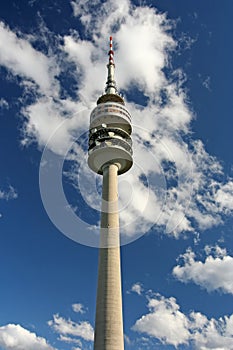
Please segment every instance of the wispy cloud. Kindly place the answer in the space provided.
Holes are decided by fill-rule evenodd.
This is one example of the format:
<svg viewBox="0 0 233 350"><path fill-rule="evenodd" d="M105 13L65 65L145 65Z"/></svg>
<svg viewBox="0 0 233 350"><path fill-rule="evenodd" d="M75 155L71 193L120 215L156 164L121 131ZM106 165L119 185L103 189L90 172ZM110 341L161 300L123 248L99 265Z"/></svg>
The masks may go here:
<svg viewBox="0 0 233 350"><path fill-rule="evenodd" d="M139 295L141 295L143 290L143 287L141 283L137 282L138 283L134 283L132 286L130 290L130 292L133 292Z"/></svg>
<svg viewBox="0 0 233 350"><path fill-rule="evenodd" d="M15 74L19 75L34 82L39 86L42 91L51 92L53 85L55 84L54 77L57 72L56 68L57 66L55 60L47 57L42 53L33 48L33 47L27 39L21 38L18 36L8 27L2 22L0 22L0 64L5 66Z"/></svg>
<svg viewBox="0 0 233 350"><path fill-rule="evenodd" d="M13 186L10 185L7 190L1 190L0 188L0 199L8 201L13 199L17 199L18 198L18 194L16 190Z"/></svg>
<svg viewBox="0 0 233 350"><path fill-rule="evenodd" d="M61 334L60 333L58 340L63 341L61 342L76 344L80 346L81 347L82 347L82 343L81 340L76 338L65 336Z"/></svg>
<svg viewBox="0 0 233 350"><path fill-rule="evenodd" d="M74 303L73 305L72 303L72 308L74 312L84 314L85 312L84 306L80 303Z"/></svg>
<svg viewBox="0 0 233 350"><path fill-rule="evenodd" d="M0 98L0 109L9 109L9 104L4 98Z"/></svg>
<svg viewBox="0 0 233 350"><path fill-rule="evenodd" d="M48 325L55 331L59 334L63 336L74 336L79 337L87 341L93 341L94 337L94 332L92 327L90 323L86 321L82 321L78 323L75 322L69 319L68 320L56 314L57 315L53 315L53 320L48 321Z"/></svg>
<svg viewBox="0 0 233 350"><path fill-rule="evenodd" d="M204 88L205 88L210 91L211 91L211 77L209 76L205 77L205 78L201 76L203 75L199 74L198 75L199 77Z"/></svg>

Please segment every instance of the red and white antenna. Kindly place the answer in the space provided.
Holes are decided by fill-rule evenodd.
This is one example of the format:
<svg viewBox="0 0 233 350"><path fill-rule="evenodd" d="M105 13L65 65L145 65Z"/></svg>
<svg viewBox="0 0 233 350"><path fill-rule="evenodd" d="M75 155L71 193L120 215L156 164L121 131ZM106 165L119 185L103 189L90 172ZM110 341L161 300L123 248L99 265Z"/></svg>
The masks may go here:
<svg viewBox="0 0 233 350"><path fill-rule="evenodd" d="M109 56L109 62L107 66L108 70L107 86L106 86L105 90L106 94L117 94L117 90L116 83L114 77L114 71L115 67L114 60L114 54L112 42L112 36L110 36L110 45L109 43L110 49L108 54Z"/></svg>
<svg viewBox="0 0 233 350"><path fill-rule="evenodd" d="M110 45L110 50L108 54L109 56L109 64L113 64L114 66L114 56L113 58L114 54L112 42L112 36L110 36L110 43L109 47Z"/></svg>

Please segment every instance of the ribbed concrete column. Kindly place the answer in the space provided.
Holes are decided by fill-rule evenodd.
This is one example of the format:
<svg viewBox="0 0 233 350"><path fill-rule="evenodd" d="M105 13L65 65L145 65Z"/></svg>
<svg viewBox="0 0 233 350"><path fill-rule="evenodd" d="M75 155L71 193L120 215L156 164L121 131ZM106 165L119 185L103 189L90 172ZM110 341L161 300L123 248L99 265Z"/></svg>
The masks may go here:
<svg viewBox="0 0 233 350"><path fill-rule="evenodd" d="M104 168L103 175L102 204L101 227L101 245L99 251L98 287L97 292L95 331L94 350L124 350L123 322L122 315L122 303L121 280L120 255L119 234L118 196L117 173L119 168L114 164L110 164Z"/></svg>

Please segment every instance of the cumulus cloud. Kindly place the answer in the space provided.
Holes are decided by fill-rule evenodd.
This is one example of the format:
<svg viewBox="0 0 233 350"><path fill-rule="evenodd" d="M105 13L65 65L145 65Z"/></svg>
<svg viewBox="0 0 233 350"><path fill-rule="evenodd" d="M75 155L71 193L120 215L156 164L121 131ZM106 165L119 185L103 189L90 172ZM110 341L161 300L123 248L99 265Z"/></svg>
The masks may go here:
<svg viewBox="0 0 233 350"><path fill-rule="evenodd" d="M153 337L157 338L164 343L169 344L176 346L183 344L187 344L189 337L188 322L186 317L183 313L179 311L179 307L176 302L174 298L165 299L158 296L157 298L150 299L148 305L149 310L150 308L150 313L141 317L134 325L133 330L140 332L145 333Z"/></svg>
<svg viewBox="0 0 233 350"><path fill-rule="evenodd" d="M87 341L93 341L94 337L94 333L93 328L90 323L86 321L82 321L78 323L75 322L69 319L67 320L61 317L57 314L53 316L53 320L48 321L49 326L53 328L53 330L63 336L74 336L79 337Z"/></svg>
<svg viewBox="0 0 233 350"><path fill-rule="evenodd" d="M18 198L18 194L16 190L13 186L10 185L8 189L6 190L1 190L0 188L0 199L8 201L13 199L17 199Z"/></svg>
<svg viewBox="0 0 233 350"><path fill-rule="evenodd" d="M29 39L12 30L1 22L0 31L2 46L0 57L0 64L22 78L26 92L28 92L27 84L30 82L40 87L40 94L35 94L33 102L25 102L20 113L25 117L22 132L24 146L35 141L41 150L46 145L53 152L65 158L68 147L77 134L87 131L90 111L95 105L97 99L102 93L106 81L107 42L109 34L113 34L115 46L116 76L118 85L125 95L126 104L133 117L133 131L134 165L130 172L121 176L119 180L120 208L128 208L120 212L121 234L127 239L136 238L150 229L155 223L166 233L178 238L185 232L195 232L197 228L203 230L223 223L223 215L232 213L232 180L224 181L223 169L219 161L207 153L203 141L191 139L190 124L194 117L185 88L186 77L182 69L173 70L170 64L171 56L179 46L179 42L174 40L172 33L176 23L168 19L167 15L147 6L134 6L129 0L111 1L96 1L71 1L73 12L82 22L84 31L81 36L74 30L60 38L61 45L55 49L52 43L47 55L34 48ZM78 186L80 165L87 156L87 145L76 145L72 179L73 185ZM65 94L60 93L65 89L59 77L60 72L67 72L68 64L72 64L72 78L75 82L72 94L66 89ZM97 191L93 187L93 173L86 177L88 193L84 194L84 199L90 206L98 200ZM144 101L141 106L131 97L134 90L142 96Z"/></svg>
<svg viewBox="0 0 233 350"><path fill-rule="evenodd" d="M133 327L134 331L145 334L151 338L149 339L159 339L162 344L171 345L175 346L176 348L181 345L194 346L195 349L202 350L213 350L215 349L228 350L233 348L233 330L232 332L233 315L222 317L218 319L213 318L209 319L204 315L199 312L190 312L188 315L182 312L175 298L171 297L167 298L158 294L149 297L148 306L149 312L136 321Z"/></svg>
<svg viewBox="0 0 233 350"><path fill-rule="evenodd" d="M57 350L49 345L47 341L43 338L38 336L34 333L31 332L19 325L13 324L8 324L0 327L0 346L4 348L4 350Z"/></svg>
<svg viewBox="0 0 233 350"><path fill-rule="evenodd" d="M208 254L204 261L197 260L194 252L190 249L187 250L185 254L181 256L183 263L182 265L178 265L173 268L173 276L183 283L192 282L200 286L210 292L216 290L220 291L224 293L228 293L233 294L233 257L227 254L226 250L219 247L220 246L212 247L206 246L205 249L206 254Z"/></svg>

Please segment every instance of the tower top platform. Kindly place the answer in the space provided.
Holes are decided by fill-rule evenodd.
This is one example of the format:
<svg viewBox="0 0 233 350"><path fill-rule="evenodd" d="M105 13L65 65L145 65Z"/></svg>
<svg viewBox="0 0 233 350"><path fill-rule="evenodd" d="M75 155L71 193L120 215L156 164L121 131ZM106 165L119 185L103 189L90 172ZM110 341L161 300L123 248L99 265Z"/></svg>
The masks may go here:
<svg viewBox="0 0 233 350"><path fill-rule="evenodd" d="M123 105L125 105L124 100L120 95L116 94L105 94L101 96L100 96L98 100L97 101L97 105L101 103L111 102L115 102L119 103Z"/></svg>

